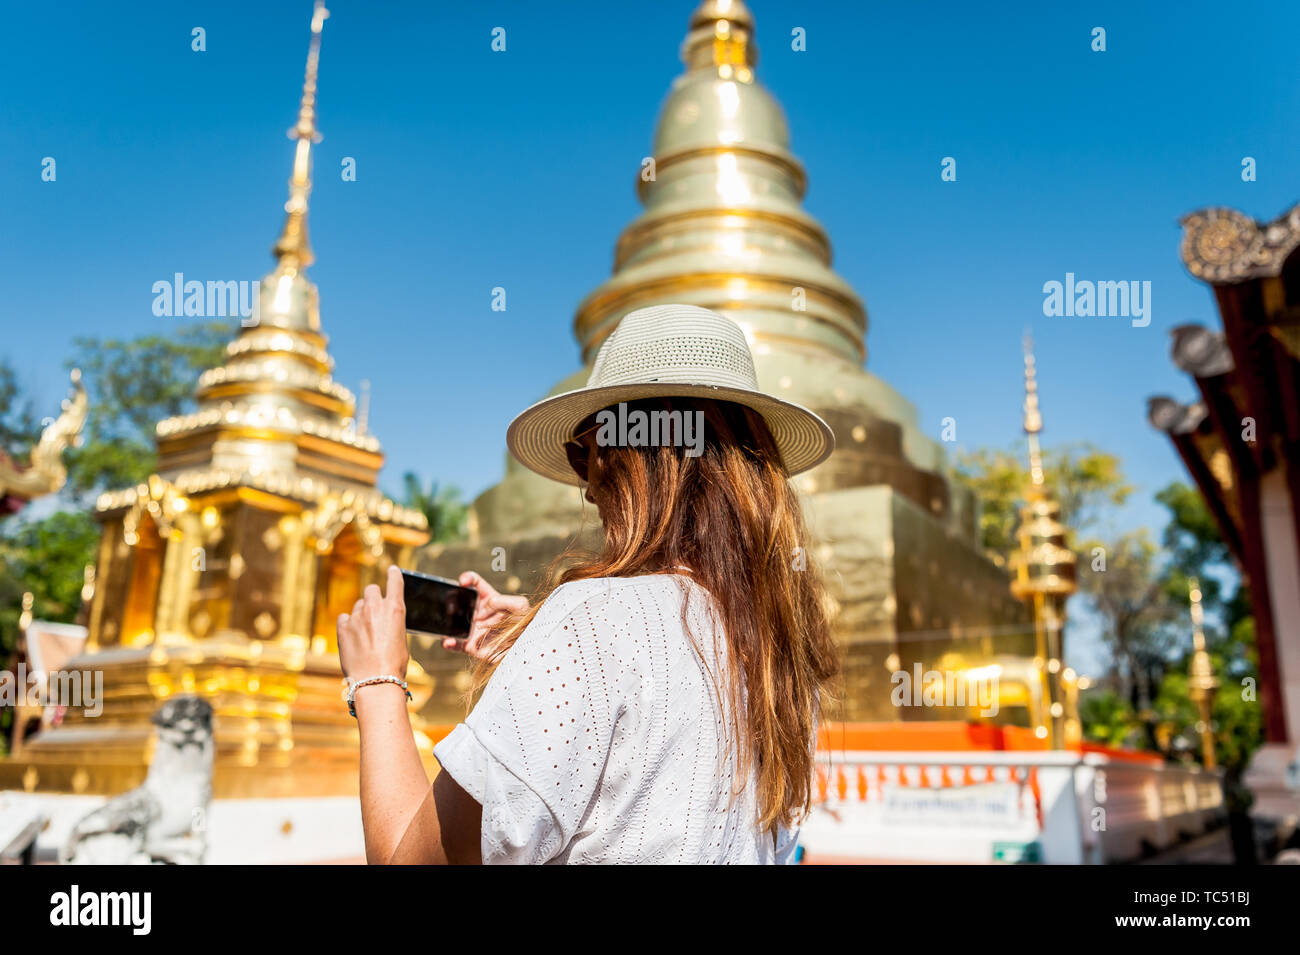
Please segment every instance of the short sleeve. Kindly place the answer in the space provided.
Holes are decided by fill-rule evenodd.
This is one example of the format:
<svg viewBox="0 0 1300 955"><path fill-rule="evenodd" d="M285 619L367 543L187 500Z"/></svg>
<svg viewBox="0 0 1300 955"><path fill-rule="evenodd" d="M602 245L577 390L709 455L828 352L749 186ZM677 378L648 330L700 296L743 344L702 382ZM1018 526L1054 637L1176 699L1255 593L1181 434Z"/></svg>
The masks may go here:
<svg viewBox="0 0 1300 955"><path fill-rule="evenodd" d="M435 754L443 770L449 773L465 791L483 806L481 821L481 851L484 864L501 863L533 864L547 861L560 847L560 830L548 806L529 786L516 776L479 741L467 724L461 723L435 747Z"/></svg>
<svg viewBox="0 0 1300 955"><path fill-rule="evenodd" d="M619 698L606 690L614 661L604 659L600 634L604 626L599 607L609 585L602 580L575 582L556 589L502 660L470 715L435 747L434 754L445 771L482 806L481 841L484 863L542 863L558 855L576 834L594 801L613 736Z"/></svg>
<svg viewBox="0 0 1300 955"><path fill-rule="evenodd" d="M775 843L774 862L778 865L794 864L796 860L798 840L800 830L783 827L779 827Z"/></svg>

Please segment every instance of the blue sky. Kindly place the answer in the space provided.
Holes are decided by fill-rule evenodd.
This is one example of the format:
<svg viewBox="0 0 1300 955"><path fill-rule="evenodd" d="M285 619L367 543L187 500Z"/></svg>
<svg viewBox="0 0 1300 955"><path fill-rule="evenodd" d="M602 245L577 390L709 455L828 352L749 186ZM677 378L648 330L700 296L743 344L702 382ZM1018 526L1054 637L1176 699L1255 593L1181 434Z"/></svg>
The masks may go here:
<svg viewBox="0 0 1300 955"><path fill-rule="evenodd" d="M1035 333L1048 445L1087 440L1121 456L1140 494L1116 526L1162 521L1150 494L1184 474L1168 444L1146 424L1145 399L1153 393L1194 396L1168 358L1169 328L1191 320L1217 324L1211 294L1179 264L1180 215L1221 204L1267 219L1286 211L1300 192L1300 88L1290 70L1300 11L1285 4L953 4L755 3L762 80L783 104L811 185L805 206L828 227L839 269L868 303L868 367L918 405L924 431L938 438L944 416L956 416L960 446L1006 446L1020 434L1022 330ZM638 210L633 187L694 3L334 3L325 29L319 96L320 128L311 224L323 318L341 382L372 381L371 425L389 454L383 484L395 489L408 468L476 494L501 476L505 424L578 364L571 326L574 305L609 273L614 239ZM47 409L66 392L63 362L78 334L130 336L159 330L150 286L178 271L197 277L261 277L281 223L311 2L9 5L0 53L0 319L4 353ZM1069 272L1090 279L1151 281L1153 318L1145 329L1116 318L1044 318L1042 285ZM490 51L491 29L507 28L507 53ZM940 181L942 157L957 158L958 181ZM507 288L508 311L490 310L492 287ZM41 182L42 157L57 159L57 182ZM357 182L340 179L341 157L356 158ZM207 52L190 50L192 27L206 28ZM1107 52L1089 49L1094 26L1107 29ZM1258 181L1241 181L1242 157L1256 158ZM807 52L790 50L792 28L806 29Z"/></svg>

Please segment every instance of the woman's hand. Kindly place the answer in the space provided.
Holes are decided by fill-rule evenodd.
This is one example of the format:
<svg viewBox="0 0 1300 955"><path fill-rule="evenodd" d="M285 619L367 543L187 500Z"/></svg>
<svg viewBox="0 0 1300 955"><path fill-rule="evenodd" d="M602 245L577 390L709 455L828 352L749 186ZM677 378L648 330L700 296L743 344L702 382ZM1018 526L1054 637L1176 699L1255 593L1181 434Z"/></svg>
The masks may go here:
<svg viewBox="0 0 1300 955"><path fill-rule="evenodd" d="M469 636L465 638L444 638L442 646L446 649L464 652L478 659L488 656L487 634L509 615L526 613L529 605L526 597L517 595L502 595L475 572L467 571L460 576L459 582L462 586L474 588L479 594Z"/></svg>
<svg viewBox="0 0 1300 955"><path fill-rule="evenodd" d="M340 663L344 675L349 681L390 674L404 679L409 658L405 625L404 587L400 569L394 564L387 571L387 595L381 595L379 587L373 584L366 587L362 599L357 601L351 613L340 615L337 628Z"/></svg>

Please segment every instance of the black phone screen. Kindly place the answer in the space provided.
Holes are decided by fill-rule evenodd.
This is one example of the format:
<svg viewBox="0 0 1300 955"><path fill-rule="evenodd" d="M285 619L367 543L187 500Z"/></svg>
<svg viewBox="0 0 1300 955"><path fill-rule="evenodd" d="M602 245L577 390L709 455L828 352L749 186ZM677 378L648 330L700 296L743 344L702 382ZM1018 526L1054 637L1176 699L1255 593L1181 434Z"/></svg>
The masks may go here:
<svg viewBox="0 0 1300 955"><path fill-rule="evenodd" d="M404 598L406 609L406 629L410 631L459 638L468 637L477 600L477 591L461 586L453 581L403 570Z"/></svg>

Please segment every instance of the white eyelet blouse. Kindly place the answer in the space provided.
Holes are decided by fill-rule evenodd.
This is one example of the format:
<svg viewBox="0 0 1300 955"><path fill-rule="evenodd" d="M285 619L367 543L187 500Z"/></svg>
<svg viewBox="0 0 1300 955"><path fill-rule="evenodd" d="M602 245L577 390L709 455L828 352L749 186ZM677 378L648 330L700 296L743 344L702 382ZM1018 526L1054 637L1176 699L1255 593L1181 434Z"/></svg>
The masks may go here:
<svg viewBox="0 0 1300 955"><path fill-rule="evenodd" d="M481 848L484 863L792 863L797 832L779 828L776 838L757 829L754 778L732 799L736 759L710 671L716 676L726 707L726 645L708 591L683 574L581 580L556 588L500 664L471 713L433 750L443 769L482 806ZM695 651L683 625L684 616L700 653Z"/></svg>

